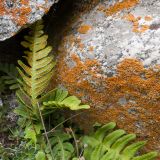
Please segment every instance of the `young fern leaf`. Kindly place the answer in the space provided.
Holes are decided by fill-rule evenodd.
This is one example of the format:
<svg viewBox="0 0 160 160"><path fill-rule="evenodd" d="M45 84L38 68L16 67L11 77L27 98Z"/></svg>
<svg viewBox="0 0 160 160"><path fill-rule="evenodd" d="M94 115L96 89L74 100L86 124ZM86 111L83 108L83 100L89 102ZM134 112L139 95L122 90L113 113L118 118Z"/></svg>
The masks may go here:
<svg viewBox="0 0 160 160"><path fill-rule="evenodd" d="M44 152L42 151L38 151L38 152L35 157L36 159L37 160L46 160L46 157Z"/></svg>
<svg viewBox="0 0 160 160"><path fill-rule="evenodd" d="M112 122L103 126L99 129L91 136L85 136L83 139L83 143L87 146L84 150L84 156L86 160L155 160L155 159L157 156L157 152L152 152L139 156L135 156L136 154L139 150L141 148L145 145L146 142L142 141L138 142L130 143L131 141L136 139L136 135L134 134L126 134L126 132L124 130L120 129L114 130L116 124Z"/></svg>
<svg viewBox="0 0 160 160"><path fill-rule="evenodd" d="M54 160L69 160L72 156L73 152L74 154L74 149L72 145L69 141L70 141L71 137L69 134L63 133L59 131L58 131L54 133L50 139L49 138L52 147L53 157L54 155ZM49 153L49 147L46 148L46 153Z"/></svg>
<svg viewBox="0 0 160 160"><path fill-rule="evenodd" d="M80 101L77 97L73 96L68 96L68 92L64 90L60 89L57 89L53 91L51 95L48 99L44 100L43 105L44 105L46 109L55 108L68 108L72 110L87 109L91 108L90 107L89 105L81 105L81 99Z"/></svg>
<svg viewBox="0 0 160 160"><path fill-rule="evenodd" d="M43 25L42 21L37 21L32 27L31 25L31 30L29 33L29 35L25 36L24 37L25 40L21 42L22 46L28 49L24 52L26 56L25 57L27 64L26 64L20 60L19 59L18 63L21 67L18 67L18 71L23 80L23 84L22 91L27 94L30 98L31 99L32 107L36 105L38 101L38 97L42 95L48 85L50 80L52 76L52 72L55 65L55 63L53 59L53 56L48 54L51 52L52 48L51 46L47 46L47 42L48 36L44 34L43 29L44 25Z"/></svg>
<svg viewBox="0 0 160 160"><path fill-rule="evenodd" d="M17 70L14 64L10 64L4 63L5 64L0 64L0 71L4 73L6 75L4 75L0 77L0 81L4 84L3 86L4 88L4 85L9 85L9 87L11 90L18 89L20 88L20 84L21 82L19 77L18 77L19 75Z"/></svg>

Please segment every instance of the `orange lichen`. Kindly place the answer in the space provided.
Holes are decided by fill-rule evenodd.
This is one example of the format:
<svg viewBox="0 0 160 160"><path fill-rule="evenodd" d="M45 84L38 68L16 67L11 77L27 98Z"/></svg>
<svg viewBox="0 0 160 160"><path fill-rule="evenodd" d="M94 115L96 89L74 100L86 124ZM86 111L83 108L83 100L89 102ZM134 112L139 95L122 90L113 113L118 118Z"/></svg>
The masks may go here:
<svg viewBox="0 0 160 160"><path fill-rule="evenodd" d="M148 30L149 30L150 26L148 25L141 25L141 31L140 29L141 33L142 33Z"/></svg>
<svg viewBox="0 0 160 160"><path fill-rule="evenodd" d="M78 28L78 32L82 34L86 34L92 27L89 25L83 25Z"/></svg>
<svg viewBox="0 0 160 160"><path fill-rule="evenodd" d="M148 30L149 28L150 30L150 26L148 25L141 25L139 24L139 20L143 19L139 16L137 17L136 17L132 14L127 14L129 15L125 15L123 18L132 23L133 27L132 31L138 33L142 33Z"/></svg>
<svg viewBox="0 0 160 160"><path fill-rule="evenodd" d="M94 48L93 46L90 46L89 49L91 52L95 49Z"/></svg>
<svg viewBox="0 0 160 160"><path fill-rule="evenodd" d="M137 17L136 19L134 15L130 13L130 14L124 16L123 18L131 22L137 22L138 21Z"/></svg>
<svg viewBox="0 0 160 160"><path fill-rule="evenodd" d="M5 1L3 0L1 0L0 5L0 16L5 14L5 10L4 5Z"/></svg>
<svg viewBox="0 0 160 160"><path fill-rule="evenodd" d="M139 0L123 0L122 2L118 2L106 9L104 5L100 5L98 8L98 10L104 12L107 16L111 16L125 9L129 9L135 6L139 3ZM139 24L139 20L141 20L141 17L140 16L136 17L132 14L129 14L123 17L124 18L130 22L132 22L133 26L133 27L132 31L138 33L142 33L148 30L149 28L150 30L150 26L148 25L141 25ZM149 16L145 16L144 20L145 19L147 21L151 21L152 19L153 18Z"/></svg>
<svg viewBox="0 0 160 160"><path fill-rule="evenodd" d="M27 17L31 11L31 8L29 6L29 0L22 0L20 1L20 5L22 5L22 6L18 8L17 6L17 8L13 7L14 8L9 8L5 7L5 1L3 0L1 0L0 7L0 16L3 16L4 14L7 15L11 15L13 20L19 25L21 26L27 23L28 20Z"/></svg>
<svg viewBox="0 0 160 160"><path fill-rule="evenodd" d="M120 63L117 67L117 74L112 77L106 77L102 75L99 62L95 60L90 60L86 59L86 61L82 62L79 57L72 53L72 59L75 64L75 66L71 68L68 67L64 54L60 56L59 62L57 68L57 73L58 77L57 83L65 86L71 94L75 95L82 99L86 103L90 104L92 108L88 113L88 111L81 116L77 118L77 122L78 122L86 129L92 124L96 121L103 123L111 121L115 121L121 129L122 127L129 132L135 132L142 139L147 137L148 143L147 149L160 149L160 141L159 137L160 131L160 126L158 125L160 121L160 79L160 72L153 69L145 69L140 61L133 59L126 59ZM122 105L119 101L122 97L126 99L126 103ZM157 66L156 70L160 70L160 66Z"/></svg>
<svg viewBox="0 0 160 160"><path fill-rule="evenodd" d="M43 9L46 14L48 12L50 8L45 6L42 4L37 6L39 9ZM49 3L48 2L48 0L45 0L45 4Z"/></svg>
<svg viewBox="0 0 160 160"><path fill-rule="evenodd" d="M24 5L28 5L28 0L20 0L20 3Z"/></svg>
<svg viewBox="0 0 160 160"><path fill-rule="evenodd" d="M154 19L150 16L145 16L145 20L148 21L152 21Z"/></svg>
<svg viewBox="0 0 160 160"><path fill-rule="evenodd" d="M29 15L31 11L32 10L28 7L21 7L21 10L18 9L14 11L16 12L13 13L14 19L16 18L17 24L21 26L22 26L27 23L28 20L27 15ZM18 17L16 17L16 15L19 11L20 16Z"/></svg>
<svg viewBox="0 0 160 160"><path fill-rule="evenodd" d="M100 11L105 12L106 8L104 5L99 5L97 10Z"/></svg>
<svg viewBox="0 0 160 160"><path fill-rule="evenodd" d="M120 63L117 67L117 74L111 77L107 77L103 76L101 69L101 64L96 60L90 60L82 61L76 54L72 54L72 59L69 55L71 54L66 48L66 44L70 44L69 47L75 46L79 40L71 34L68 35L68 30L66 36L60 46L58 56L57 70L55 75L57 76L56 81L57 82L53 81L52 85L55 87L56 83L66 87L71 95L75 95L82 99L83 102L91 105L91 109L86 111L86 109L82 115L78 117L77 116L73 119L82 126L84 130L89 130L93 123L97 121L102 123L106 123L111 121L115 121L119 127L124 129L130 133L135 133L138 135L139 139L148 140L147 149L160 150L160 141L159 137L160 131L160 124L159 126L160 118L160 73L155 71L152 69L145 69L142 63L135 59L126 59ZM126 104L121 105L119 102L119 99L124 97L126 100ZM75 18L74 23L69 23L69 26L76 23L78 21ZM80 14L76 14L78 19ZM79 11L84 12L84 10L82 9ZM68 65L68 61L73 63L69 64ZM88 5L84 5L85 8ZM139 19L141 17L135 17ZM70 27L66 26L68 27L70 32Z"/></svg>
<svg viewBox="0 0 160 160"><path fill-rule="evenodd" d="M102 11L108 16L110 16L116 14L116 13L126 9L129 9L135 6L139 3L139 0L123 0L122 2L118 2L106 9L104 9L104 6L100 5L102 6L99 6L98 10L101 11Z"/></svg>
<svg viewBox="0 0 160 160"><path fill-rule="evenodd" d="M30 14L31 10L30 6L29 5L29 0L20 0L20 7L7 8L5 5L5 0L0 0L0 16L7 15L11 15L13 20L19 25L22 26L27 23L28 19L28 15ZM48 8L47 8L42 5L40 6L36 6L43 9L44 9L45 12L48 12ZM14 3L16 3L15 1Z"/></svg>

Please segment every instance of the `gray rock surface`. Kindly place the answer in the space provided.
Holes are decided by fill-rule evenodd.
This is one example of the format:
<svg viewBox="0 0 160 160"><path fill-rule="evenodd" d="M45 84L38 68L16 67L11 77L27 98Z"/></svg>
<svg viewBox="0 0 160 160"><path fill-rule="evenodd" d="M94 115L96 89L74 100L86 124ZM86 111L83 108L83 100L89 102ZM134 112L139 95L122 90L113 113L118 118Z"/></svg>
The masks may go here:
<svg viewBox="0 0 160 160"><path fill-rule="evenodd" d="M92 10L90 13L87 13L81 17L80 22L78 27L85 26L91 27L85 34L81 33L82 31L74 33L75 38L81 39L81 43L84 44L84 48L81 50L75 45L70 45L69 41L66 45L68 54L76 53L79 56L81 60L85 60L86 58L93 59L97 59L101 63L101 67L106 75L115 74L116 67L118 63L124 60L124 58L136 58L142 61L146 67L152 66L156 64L160 64L160 11L160 2L153 0L141 0L139 4L132 7L127 10L125 8L121 12L117 12L111 16L107 16L105 12L101 11L98 11L102 4L106 9L118 2L117 0L113 0L109 2L105 1ZM94 47L93 51L89 51L91 46ZM137 27L134 27L135 23L139 23ZM132 22L134 19L130 19L135 17L136 22ZM136 21L136 18L140 19Z"/></svg>
<svg viewBox="0 0 160 160"><path fill-rule="evenodd" d="M58 2L58 0L13 0L1 0L0 3L0 41L2 41L13 36L14 35L23 27L26 25L31 24L37 20L42 18L43 15L48 12L48 11L53 4Z"/></svg>
<svg viewBox="0 0 160 160"><path fill-rule="evenodd" d="M0 94L0 123L1 121L0 125L1 123L0 128L0 133L9 129L9 125L11 127L16 125L17 121L17 115L13 112L16 107L18 106L18 101L17 103L16 96L14 94L6 95L5 96ZM7 122L7 127L6 125Z"/></svg>
<svg viewBox="0 0 160 160"><path fill-rule="evenodd" d="M104 123L111 121L116 121L119 127L125 129L130 132L134 132L138 134L141 139L146 138L149 142L147 149L151 148L160 151L160 141L159 137L160 131L160 75L160 8L160 0L103 0L98 3L98 5L87 12L78 13L77 20L73 23L66 26L69 28L59 48L59 56L57 68L58 84L68 89L70 93L77 96L82 99L85 103L89 103L93 108L92 113L86 113L78 119L78 122L86 128L92 122L98 121Z"/></svg>

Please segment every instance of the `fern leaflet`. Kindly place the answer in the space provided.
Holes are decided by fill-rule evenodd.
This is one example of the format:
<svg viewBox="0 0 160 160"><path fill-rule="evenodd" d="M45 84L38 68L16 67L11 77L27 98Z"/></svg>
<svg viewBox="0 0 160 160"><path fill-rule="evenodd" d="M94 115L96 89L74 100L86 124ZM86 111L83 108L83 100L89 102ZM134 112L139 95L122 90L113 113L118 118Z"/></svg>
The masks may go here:
<svg viewBox="0 0 160 160"><path fill-rule="evenodd" d="M157 152L151 152L143 155L137 156L135 156L137 152L140 148L144 146L146 142L143 141L137 142L131 144L129 143L133 140L135 140L136 136L135 134L126 134L126 133L123 129L113 130L115 128L116 124L112 122L110 123L103 126L99 129L91 136L85 136L83 139L83 143L88 146L87 147L84 152L84 156L86 160L154 160L157 156Z"/></svg>
<svg viewBox="0 0 160 160"><path fill-rule="evenodd" d="M20 86L21 80L20 80L18 72L14 64L10 64L4 63L5 64L0 64L0 71L4 73L6 75L2 75L0 78L1 83L3 83L3 86L1 87L4 87L4 85L9 85L9 87L11 90L14 89L18 89Z"/></svg>
<svg viewBox="0 0 160 160"><path fill-rule="evenodd" d="M68 108L72 110L87 109L91 107L88 105L81 105L81 99L80 101L77 97L73 96L68 96L68 91L66 91L61 89L57 89L52 91L50 96L47 96L47 99L43 99L43 104L45 107L45 109L58 108Z"/></svg>
<svg viewBox="0 0 160 160"><path fill-rule="evenodd" d="M59 131L55 132L52 136L51 138L50 136L50 142L52 146L52 150L54 158L54 160L69 160L71 158L74 151L74 149L72 145L69 141L71 138L71 136L69 134L63 133ZM46 153L49 153L49 149L47 146L46 151Z"/></svg>

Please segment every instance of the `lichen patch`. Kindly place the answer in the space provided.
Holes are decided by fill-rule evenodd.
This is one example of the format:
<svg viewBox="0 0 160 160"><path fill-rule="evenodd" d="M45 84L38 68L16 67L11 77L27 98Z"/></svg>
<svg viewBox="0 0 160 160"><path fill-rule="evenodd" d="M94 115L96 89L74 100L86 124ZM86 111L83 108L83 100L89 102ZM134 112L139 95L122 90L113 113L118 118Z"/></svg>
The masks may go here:
<svg viewBox="0 0 160 160"><path fill-rule="evenodd" d="M129 14L124 16L123 18L128 21L132 23L133 27L132 31L136 33L143 33L148 30L150 29L150 25L143 23L145 24L140 24L140 22L138 21L142 20L142 18L141 16L136 17L132 14L131 13ZM152 21L153 20L152 17L148 16L145 16L143 19L144 21L149 22L147 21Z"/></svg>
<svg viewBox="0 0 160 160"><path fill-rule="evenodd" d="M110 16L115 14L123 10L127 10L135 6L139 3L139 0L124 0L120 2L117 2L113 5L108 8L106 8L102 5L100 5L98 9L99 11L103 11L107 16Z"/></svg>
<svg viewBox="0 0 160 160"><path fill-rule="evenodd" d="M78 28L78 32L81 34L85 34L90 30L91 30L92 27L89 25L83 25Z"/></svg>
<svg viewBox="0 0 160 160"><path fill-rule="evenodd" d="M0 30L0 41L2 41L12 36L17 33L20 28L21 28L25 25L31 24L38 20L50 9L51 5L58 2L57 0L56 1L54 0L0 0L0 21L1 25Z"/></svg>
<svg viewBox="0 0 160 160"><path fill-rule="evenodd" d="M6 1L2 0L0 4L0 16L9 15L10 15L15 22L19 25L21 26L27 23L28 19L27 17L30 13L31 11L31 9L29 5L29 0L22 0L19 2L17 0L17 2L13 2L13 5L10 4L10 5L4 2ZM16 4L17 6L21 6L20 7L16 7L15 8L15 3L19 3L18 4Z"/></svg>
<svg viewBox="0 0 160 160"><path fill-rule="evenodd" d="M150 16L145 16L145 20L148 21L152 21L154 19Z"/></svg>
<svg viewBox="0 0 160 160"><path fill-rule="evenodd" d="M141 136L140 139L146 137L149 142L147 147L150 149L155 148L155 142L157 149L160 149L159 133L160 129L158 124L160 120L160 107L160 66L158 66L154 69L152 68L146 69L140 61L136 59L124 59L117 67L117 75L110 77L106 77L101 74L100 63L96 60L91 60L81 61L78 55L72 54L71 59L75 62L75 66L73 68L69 68L66 63L63 55L60 56L59 62L57 67L58 83L67 88L71 95L75 95L82 99L84 103L89 103L92 107L91 111L86 113L77 120L80 124L85 118L85 122L81 123L82 126L87 129L89 125L88 122L92 123L96 121L103 123L111 121L117 121L119 128L125 128L129 132L134 132ZM119 102L122 98L125 99L125 104L124 102L122 106Z"/></svg>
<svg viewBox="0 0 160 160"><path fill-rule="evenodd" d="M159 125L160 119L159 112L160 114L160 73L159 75L160 65L159 43L160 39L159 20L159 7L158 3L153 3L154 0L138 1L133 1L131 8L126 8L124 4L125 0L115 0L109 1L100 1L96 7L83 14L78 14L78 19L69 27L69 31L60 46L60 52L57 67L57 81L58 85L67 88L70 94L78 96L83 102L91 105L91 110L87 111L81 116L75 119L87 130L96 121L103 123L111 121L115 121L118 123L118 127L123 128L131 133L136 133L140 139L147 139L148 141L147 149L160 150L160 138L159 140L160 129ZM77 28L81 27L84 24L91 25L92 29L83 34L79 32ZM114 8L114 6L119 6L119 2L124 7L120 7L122 10ZM106 16L106 9L112 13ZM95 58L88 58L92 55ZM122 18L126 15L127 19Z"/></svg>

